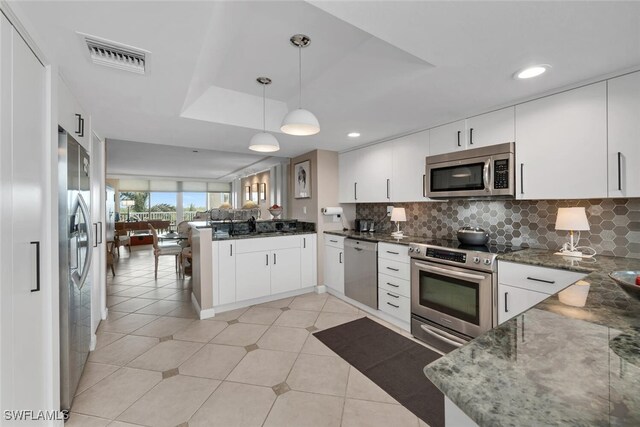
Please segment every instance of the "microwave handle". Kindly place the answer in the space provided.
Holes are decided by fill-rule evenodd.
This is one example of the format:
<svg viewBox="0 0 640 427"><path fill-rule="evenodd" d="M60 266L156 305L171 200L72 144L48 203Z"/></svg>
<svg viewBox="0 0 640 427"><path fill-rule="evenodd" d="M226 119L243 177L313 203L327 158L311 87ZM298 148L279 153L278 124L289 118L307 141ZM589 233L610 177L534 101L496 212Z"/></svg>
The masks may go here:
<svg viewBox="0 0 640 427"><path fill-rule="evenodd" d="M451 277L463 279L474 280L480 281L485 279L485 276L455 271L450 270L421 263L417 262L415 264L418 268L435 273L445 275Z"/></svg>
<svg viewBox="0 0 640 427"><path fill-rule="evenodd" d="M453 346L458 348L463 346L467 342L453 335L440 330L436 329L424 324L420 324L421 328L426 332L436 338Z"/></svg>
<svg viewBox="0 0 640 427"><path fill-rule="evenodd" d="M485 185L485 190L489 192L491 191L491 187L490 176L491 178L490 169L492 159L489 159L485 161L484 170L483 170Z"/></svg>

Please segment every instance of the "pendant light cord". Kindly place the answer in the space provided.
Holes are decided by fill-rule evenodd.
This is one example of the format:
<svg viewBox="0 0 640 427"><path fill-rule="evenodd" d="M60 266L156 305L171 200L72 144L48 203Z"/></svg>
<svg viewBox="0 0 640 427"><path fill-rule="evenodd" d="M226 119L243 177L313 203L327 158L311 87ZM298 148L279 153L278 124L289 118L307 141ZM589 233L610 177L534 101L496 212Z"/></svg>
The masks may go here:
<svg viewBox="0 0 640 427"><path fill-rule="evenodd" d="M302 105L301 101L302 97L302 76L301 57L302 47L300 46L298 47L299 51L299 104L298 108L301 109L301 105Z"/></svg>
<svg viewBox="0 0 640 427"><path fill-rule="evenodd" d="M263 132L266 132L266 97L265 93L266 89L266 85L264 83L262 84L263 88Z"/></svg>

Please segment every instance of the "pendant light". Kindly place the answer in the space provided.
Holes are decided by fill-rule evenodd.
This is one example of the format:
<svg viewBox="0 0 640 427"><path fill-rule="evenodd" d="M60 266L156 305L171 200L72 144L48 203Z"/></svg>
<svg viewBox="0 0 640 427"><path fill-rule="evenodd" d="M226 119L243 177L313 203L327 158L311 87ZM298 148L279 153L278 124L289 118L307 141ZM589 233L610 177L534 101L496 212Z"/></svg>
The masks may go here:
<svg viewBox="0 0 640 427"><path fill-rule="evenodd" d="M274 152L280 149L277 139L271 134L266 132L266 99L265 92L266 86L272 83L271 79L267 77L259 77L256 79L259 84L263 85L263 131L253 136L250 141L249 148L251 150L259 152Z"/></svg>
<svg viewBox="0 0 640 427"><path fill-rule="evenodd" d="M290 41L293 46L298 48L299 56L299 99L298 108L289 112L284 118L281 127L281 131L289 135L304 136L317 134L320 130L320 126L318 120L313 113L302 108L302 79L301 50L310 44L310 38L302 33L291 36Z"/></svg>

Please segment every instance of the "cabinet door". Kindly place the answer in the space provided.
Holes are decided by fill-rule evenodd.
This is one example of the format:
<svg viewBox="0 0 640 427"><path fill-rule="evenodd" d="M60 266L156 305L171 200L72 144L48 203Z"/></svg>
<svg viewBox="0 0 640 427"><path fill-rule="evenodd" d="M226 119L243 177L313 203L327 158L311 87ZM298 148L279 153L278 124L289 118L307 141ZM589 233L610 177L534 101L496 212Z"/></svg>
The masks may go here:
<svg viewBox="0 0 640 427"><path fill-rule="evenodd" d="M77 141L86 149L90 152L90 121L88 115L82 108L64 81L58 77L58 119L59 125L67 131Z"/></svg>
<svg viewBox="0 0 640 427"><path fill-rule="evenodd" d="M271 294L270 283L271 282L270 273L272 261L270 252L253 252L249 253L236 254L236 301L241 301L266 296Z"/></svg>
<svg viewBox="0 0 640 427"><path fill-rule="evenodd" d="M606 83L602 82L529 102L516 106L516 193L518 199L578 199L607 197L607 136Z"/></svg>
<svg viewBox="0 0 640 427"><path fill-rule="evenodd" d="M360 150L356 150L350 152L339 154L339 199L341 203L352 203L356 202L359 170L359 154Z"/></svg>
<svg viewBox="0 0 640 427"><path fill-rule="evenodd" d="M325 246L324 277L325 285L330 288L343 294L344 294L344 254L343 249L327 245Z"/></svg>
<svg viewBox="0 0 640 427"><path fill-rule="evenodd" d="M608 193L609 197L640 197L640 72L631 74L616 78L608 81L608 152L609 166Z"/></svg>
<svg viewBox="0 0 640 427"><path fill-rule="evenodd" d="M236 301L236 266L235 241L231 240L229 241L222 241L218 242L219 246L218 259L218 286L219 304L228 304Z"/></svg>
<svg viewBox="0 0 640 427"><path fill-rule="evenodd" d="M3 239L0 243L0 300L2 304L0 311L0 349L2 356L0 367L1 407L8 409L51 409L48 396L53 391L44 386L52 381L51 344L51 318L52 282L42 267L51 257L44 226L49 206L45 204L48 185L46 173L45 153L51 150L46 143L45 70L24 41L4 16L0 14L0 134L2 142L0 146L0 227Z"/></svg>
<svg viewBox="0 0 640 427"><path fill-rule="evenodd" d="M393 159L391 189L391 201L396 202L402 202L423 201L428 200L426 197L426 191L425 166L426 158L429 154L429 131L425 131L397 139L393 141Z"/></svg>
<svg viewBox="0 0 640 427"><path fill-rule="evenodd" d="M429 151L430 155L435 155L447 153L465 149L466 148L465 135L465 123L464 119L456 122L433 128L429 130Z"/></svg>
<svg viewBox="0 0 640 427"><path fill-rule="evenodd" d="M317 282L317 277L316 236L315 234L310 234L301 236L300 262L301 276L301 288L316 286Z"/></svg>
<svg viewBox="0 0 640 427"><path fill-rule="evenodd" d="M501 324L523 312L549 297L549 295L542 293L524 289L501 284L498 284L498 323Z"/></svg>
<svg viewBox="0 0 640 427"><path fill-rule="evenodd" d="M357 189L357 202L386 202L390 201L392 169L393 144L389 142L387 143L378 144L358 150L360 154L358 158L359 163L357 180L358 184Z"/></svg>
<svg viewBox="0 0 640 427"><path fill-rule="evenodd" d="M272 252L271 257L272 264L271 267L271 293L272 295L295 290L301 288L301 252L299 248L293 248L289 249L283 249Z"/></svg>
<svg viewBox="0 0 640 427"><path fill-rule="evenodd" d="M515 106L472 117L466 120L467 142L467 147L469 149L515 141Z"/></svg>

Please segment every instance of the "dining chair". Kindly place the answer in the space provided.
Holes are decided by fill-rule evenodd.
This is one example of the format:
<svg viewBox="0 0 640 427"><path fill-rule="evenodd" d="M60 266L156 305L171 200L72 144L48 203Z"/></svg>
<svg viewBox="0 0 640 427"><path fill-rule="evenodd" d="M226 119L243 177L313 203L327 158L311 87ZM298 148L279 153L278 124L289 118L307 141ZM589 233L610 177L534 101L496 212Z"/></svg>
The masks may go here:
<svg viewBox="0 0 640 427"><path fill-rule="evenodd" d="M180 272L183 279L185 278L187 260L192 267L192 237L191 226L187 230L187 235L186 246L182 245L182 250L180 256Z"/></svg>
<svg viewBox="0 0 640 427"><path fill-rule="evenodd" d="M178 273L178 259L180 256L182 251L182 247L174 243L159 243L158 235L156 230L153 226L149 224L149 228L153 237L153 247L155 262L155 279L157 279L158 264L160 256L170 255L175 257L176 270Z"/></svg>
<svg viewBox="0 0 640 427"><path fill-rule="evenodd" d="M117 252L117 256L120 257L120 249L119 251L120 246L126 246L131 254L131 241L128 230L115 230L115 245Z"/></svg>
<svg viewBox="0 0 640 427"><path fill-rule="evenodd" d="M106 243L106 250L107 248L106 258L107 266L110 267L113 276L116 276L114 267L115 257L115 242L113 241L109 241L107 242Z"/></svg>

